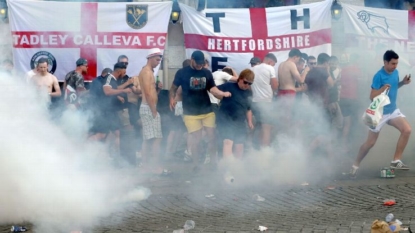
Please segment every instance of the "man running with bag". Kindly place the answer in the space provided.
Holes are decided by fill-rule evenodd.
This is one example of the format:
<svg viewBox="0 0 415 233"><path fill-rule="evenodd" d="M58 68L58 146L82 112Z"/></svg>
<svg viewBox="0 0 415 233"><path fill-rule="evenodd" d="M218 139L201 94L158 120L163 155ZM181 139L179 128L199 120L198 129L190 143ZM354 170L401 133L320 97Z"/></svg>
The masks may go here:
<svg viewBox="0 0 415 233"><path fill-rule="evenodd" d="M370 98L372 100L383 92L389 88L388 96L390 100L390 104L384 106L382 118L376 128L369 128L368 136L366 140L360 148L356 159L350 172L350 177L355 178L360 164L371 148L375 145L382 127L386 124L389 124L399 130L401 134L398 140L395 153L390 165L391 168L403 170L409 170L409 167L401 161L402 155L411 134L411 127L405 117L400 111L396 104L398 89L401 87L410 83L410 75L405 76L402 81L399 81L399 74L397 68L399 58L398 54L391 50L387 50L383 56L384 66L377 72L373 78L371 89Z"/></svg>

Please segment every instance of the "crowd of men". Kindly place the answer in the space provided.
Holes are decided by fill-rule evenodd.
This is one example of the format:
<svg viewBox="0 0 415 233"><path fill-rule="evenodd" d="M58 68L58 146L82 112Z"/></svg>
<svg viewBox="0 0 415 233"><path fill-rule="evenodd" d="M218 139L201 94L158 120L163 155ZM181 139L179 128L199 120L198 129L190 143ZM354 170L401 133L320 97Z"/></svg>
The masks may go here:
<svg viewBox="0 0 415 233"><path fill-rule="evenodd" d="M83 76L87 71L88 61L82 58L76 60L76 69L66 75L63 87L65 105L70 109L89 112L93 116L91 120L90 139L111 143L111 153L123 157L125 163L136 166L136 151L141 155L140 165L159 168L162 158L178 158L193 162L193 172L214 168L219 159L233 157L242 159L249 150L271 147L280 135L288 136L305 145L308 153L312 154L318 151L329 158L334 158L333 145L338 145L343 153L349 153L349 138L352 125L357 123L360 108L358 104L359 94L358 80L362 74L358 64L358 56L354 55L340 66L338 57L322 53L316 57L303 53L298 49L291 49L286 60L281 62L276 71L277 57L271 52L262 59L254 57L249 61L250 66L238 73L231 66L211 73L208 58L202 52L197 50L192 53L191 58L183 61L183 68L177 71L168 94L154 75L154 69L159 65L162 58L161 50L152 48L147 56L147 63L138 75L131 77L125 74L129 58L122 54L112 69L107 67L92 82L88 91L85 87ZM405 170L410 169L400 160L412 129L396 105L397 88L410 83L410 75L399 81L397 67L399 56L389 49L383 56L384 67L374 76L371 88L370 99L374 98L388 88L391 104L385 107L384 117L376 129L369 129L368 139L362 146L350 173L353 178L356 174L360 163L374 144L383 125L387 123L400 130L401 134L391 167ZM56 77L47 72L47 59L40 59L35 69L27 72L27 79L52 97L61 96L61 91ZM169 174L170 170L162 169L163 174Z"/></svg>

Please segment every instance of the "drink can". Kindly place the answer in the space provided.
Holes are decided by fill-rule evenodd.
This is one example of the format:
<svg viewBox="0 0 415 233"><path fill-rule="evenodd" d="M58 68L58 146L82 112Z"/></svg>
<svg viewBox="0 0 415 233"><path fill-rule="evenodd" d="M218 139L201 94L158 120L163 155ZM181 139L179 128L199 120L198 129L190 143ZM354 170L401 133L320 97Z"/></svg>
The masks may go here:
<svg viewBox="0 0 415 233"><path fill-rule="evenodd" d="M26 232L27 230L27 228L22 226L12 226L11 228L11 232Z"/></svg>
<svg viewBox="0 0 415 233"><path fill-rule="evenodd" d="M386 169L384 168L383 167L380 171L380 177L382 178L386 178Z"/></svg>
<svg viewBox="0 0 415 233"><path fill-rule="evenodd" d="M380 173L380 177L385 178L394 178L395 176L395 170L393 168L387 167L385 167L381 169Z"/></svg>
<svg viewBox="0 0 415 233"><path fill-rule="evenodd" d="M386 171L386 177L389 178L394 178L395 176L395 170L392 168L388 168Z"/></svg>

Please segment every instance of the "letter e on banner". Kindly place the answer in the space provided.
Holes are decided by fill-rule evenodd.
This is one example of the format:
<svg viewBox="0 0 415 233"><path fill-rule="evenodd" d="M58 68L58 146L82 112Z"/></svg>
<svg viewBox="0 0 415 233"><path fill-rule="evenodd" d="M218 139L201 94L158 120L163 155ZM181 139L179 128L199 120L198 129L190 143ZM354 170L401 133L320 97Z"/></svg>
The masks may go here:
<svg viewBox="0 0 415 233"><path fill-rule="evenodd" d="M214 72L220 69L220 70L224 68L226 66L224 65L220 65L219 62L224 62L225 64L228 60L228 58L226 57L212 57L212 72Z"/></svg>

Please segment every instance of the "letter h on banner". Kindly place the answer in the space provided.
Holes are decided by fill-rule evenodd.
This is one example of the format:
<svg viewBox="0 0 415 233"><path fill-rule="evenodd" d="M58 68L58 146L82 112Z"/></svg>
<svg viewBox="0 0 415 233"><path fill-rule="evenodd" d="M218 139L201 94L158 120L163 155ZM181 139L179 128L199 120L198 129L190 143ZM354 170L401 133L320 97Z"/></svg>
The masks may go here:
<svg viewBox="0 0 415 233"><path fill-rule="evenodd" d="M295 30L298 29L298 23L299 21L303 21L304 23L304 29L310 29L310 10L309 8L305 8L304 10L303 8L303 16L297 16L297 10L290 10L291 18L291 29Z"/></svg>

